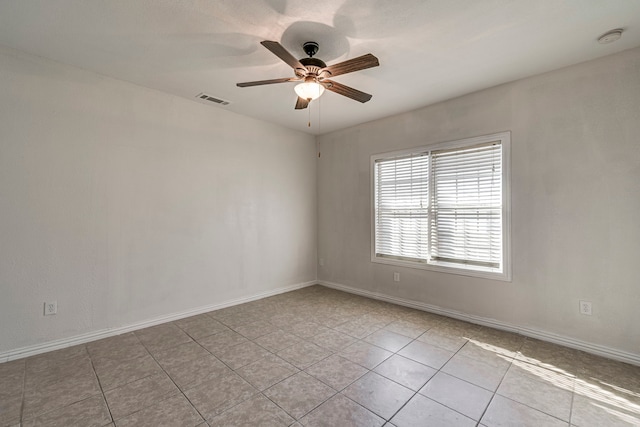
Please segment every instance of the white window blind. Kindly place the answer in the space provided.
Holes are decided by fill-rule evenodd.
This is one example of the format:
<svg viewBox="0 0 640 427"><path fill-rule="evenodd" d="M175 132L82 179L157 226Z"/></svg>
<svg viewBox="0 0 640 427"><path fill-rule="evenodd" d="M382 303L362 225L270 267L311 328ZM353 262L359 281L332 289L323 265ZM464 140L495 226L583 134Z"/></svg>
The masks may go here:
<svg viewBox="0 0 640 427"><path fill-rule="evenodd" d="M430 207L430 223L429 232L430 256L432 260L482 266L499 269L502 258L502 173L501 169L502 159L500 142L495 142L461 149L435 151L431 152L431 183L432 193Z"/></svg>
<svg viewBox="0 0 640 427"><path fill-rule="evenodd" d="M444 271L455 269L458 273L510 280L508 218L503 217L508 210L508 165L505 161L505 149L508 158L510 135L506 132L498 134L439 144L432 146L372 157L373 179L373 234L372 261Z"/></svg>
<svg viewBox="0 0 640 427"><path fill-rule="evenodd" d="M416 261L426 261L428 254L428 229L429 159L428 153L419 153L403 157L379 160L375 163L376 199L376 213L375 222L376 248L377 256L388 257Z"/></svg>

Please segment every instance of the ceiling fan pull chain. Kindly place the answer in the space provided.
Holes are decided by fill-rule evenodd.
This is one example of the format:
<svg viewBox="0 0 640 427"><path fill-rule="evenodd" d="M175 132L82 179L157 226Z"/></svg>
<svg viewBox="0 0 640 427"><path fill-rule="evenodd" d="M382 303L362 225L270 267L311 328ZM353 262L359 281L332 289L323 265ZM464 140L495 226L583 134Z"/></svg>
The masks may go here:
<svg viewBox="0 0 640 427"><path fill-rule="evenodd" d="M308 127L311 127L310 117L311 115L311 99L309 99L308 116Z"/></svg>
<svg viewBox="0 0 640 427"><path fill-rule="evenodd" d="M317 129L318 133L319 134L321 130L321 99L318 99L318 125Z"/></svg>

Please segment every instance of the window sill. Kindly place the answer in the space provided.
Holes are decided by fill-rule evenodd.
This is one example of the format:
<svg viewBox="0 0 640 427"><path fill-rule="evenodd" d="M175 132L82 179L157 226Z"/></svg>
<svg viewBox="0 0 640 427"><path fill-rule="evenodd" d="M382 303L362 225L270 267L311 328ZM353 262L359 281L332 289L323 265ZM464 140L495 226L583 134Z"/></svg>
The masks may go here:
<svg viewBox="0 0 640 427"><path fill-rule="evenodd" d="M511 282L511 276L510 271L504 272L496 269L471 266L463 266L444 262L432 263L423 263L412 261L408 261L383 257L372 256L371 262L376 263L417 269L434 271L444 273L468 276L502 281Z"/></svg>

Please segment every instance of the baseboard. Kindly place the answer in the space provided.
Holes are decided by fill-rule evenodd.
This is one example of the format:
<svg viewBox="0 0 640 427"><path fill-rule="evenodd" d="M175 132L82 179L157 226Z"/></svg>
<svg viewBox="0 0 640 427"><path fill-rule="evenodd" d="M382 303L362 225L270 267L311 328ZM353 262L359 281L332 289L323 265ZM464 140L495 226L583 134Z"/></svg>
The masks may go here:
<svg viewBox="0 0 640 427"><path fill-rule="evenodd" d="M549 332L531 328L514 325L494 319L471 315L412 300L395 297L376 292L369 291L337 283L318 280L318 284L338 290L421 310L497 329L508 331L571 348L631 364L640 365L640 355L627 352L617 349L587 342Z"/></svg>
<svg viewBox="0 0 640 427"><path fill-rule="evenodd" d="M118 335L129 332L188 317L228 307L253 301L310 286L317 284L316 280L301 283L278 288L249 296L238 298L221 303L204 306L188 310L170 314L119 327L100 330L39 344L24 347L0 353L0 363L32 356L43 353Z"/></svg>
<svg viewBox="0 0 640 427"><path fill-rule="evenodd" d="M121 327L100 330L71 337L7 351L0 354L0 363L23 358L101 339L204 313L249 302L318 284L331 288L416 309L425 311L497 329L508 331L590 353L631 364L640 365L640 355L627 352L621 350L587 342L541 330L514 325L493 319L471 315L412 300L386 295L328 281L313 280L227 301L154 318Z"/></svg>

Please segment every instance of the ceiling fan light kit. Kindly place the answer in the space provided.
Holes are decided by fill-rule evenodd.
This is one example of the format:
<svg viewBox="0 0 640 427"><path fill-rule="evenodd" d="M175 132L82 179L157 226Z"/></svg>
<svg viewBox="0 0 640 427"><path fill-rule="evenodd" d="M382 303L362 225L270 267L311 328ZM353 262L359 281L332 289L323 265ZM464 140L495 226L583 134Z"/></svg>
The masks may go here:
<svg viewBox="0 0 640 427"><path fill-rule="evenodd" d="M316 99L320 97L325 91L325 87L318 83L312 81L308 82L301 83L295 86L294 89L297 95L301 98L311 101Z"/></svg>
<svg viewBox="0 0 640 427"><path fill-rule="evenodd" d="M301 82L293 88L298 96L295 109L306 109L311 101L318 98L324 93L325 89L363 103L369 101L373 96L358 90L331 80L328 78L373 67L379 66L379 61L374 55L368 54L336 64L328 66L321 60L313 57L319 50L319 44L311 41L303 43L303 49L309 57L298 60L279 43L275 41L262 41L262 45L294 69L293 70L295 77L237 83L237 87L245 87L290 82Z"/></svg>

